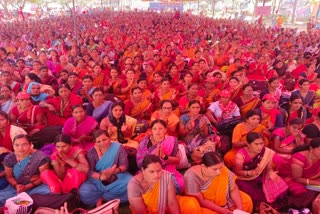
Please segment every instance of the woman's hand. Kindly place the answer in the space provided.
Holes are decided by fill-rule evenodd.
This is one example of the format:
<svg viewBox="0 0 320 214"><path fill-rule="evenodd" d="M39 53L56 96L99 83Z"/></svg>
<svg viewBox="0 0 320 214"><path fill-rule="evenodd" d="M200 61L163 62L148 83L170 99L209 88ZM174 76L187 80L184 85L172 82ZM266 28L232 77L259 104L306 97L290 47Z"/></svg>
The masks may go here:
<svg viewBox="0 0 320 214"><path fill-rule="evenodd" d="M278 179L279 178L278 173L278 171L273 171L273 169L270 173L269 171L268 177L269 175L270 179L274 181Z"/></svg>
<svg viewBox="0 0 320 214"><path fill-rule="evenodd" d="M123 122L123 125L121 127L121 131L123 132L127 131L128 127L125 122L124 124Z"/></svg>
<svg viewBox="0 0 320 214"><path fill-rule="evenodd" d="M101 173L102 174L101 179L104 180L110 177L111 175L116 174L116 170L117 166L115 165L113 165L113 166L105 170L102 170Z"/></svg>
<svg viewBox="0 0 320 214"><path fill-rule="evenodd" d="M62 205L60 208L60 210L56 209L55 212L55 214L69 214L69 212L67 206L67 202L65 202L63 207Z"/></svg>
<svg viewBox="0 0 320 214"><path fill-rule="evenodd" d="M17 194L18 193L25 192L27 190L26 186L21 184L17 184L16 187Z"/></svg>

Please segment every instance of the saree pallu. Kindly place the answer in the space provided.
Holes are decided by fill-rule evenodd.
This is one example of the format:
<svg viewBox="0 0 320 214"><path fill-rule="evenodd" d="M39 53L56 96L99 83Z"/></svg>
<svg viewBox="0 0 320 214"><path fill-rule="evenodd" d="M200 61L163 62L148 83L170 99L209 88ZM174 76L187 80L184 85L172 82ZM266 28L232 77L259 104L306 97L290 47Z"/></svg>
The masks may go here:
<svg viewBox="0 0 320 214"><path fill-rule="evenodd" d="M167 135L172 136L173 136L177 137L178 135L177 129L179 122L179 118L176 114L172 113L166 118L162 118L161 115L160 110L157 110L152 114L150 122L156 119L162 119L166 121L167 125Z"/></svg>
<svg viewBox="0 0 320 214"><path fill-rule="evenodd" d="M224 207L231 210L235 208L234 202L232 200L230 194L230 190L234 188L236 177L231 175L229 171L226 166L222 167L220 175L217 176L209 180L201 189L204 198L211 201L217 205L221 207ZM252 212L253 208L252 202L250 196L240 191L241 198L242 200L243 210L250 213Z"/></svg>
<svg viewBox="0 0 320 214"><path fill-rule="evenodd" d="M42 181L49 186L50 191L54 193L67 193L71 192L72 189L78 189L83 182L87 179L87 173L79 171L79 170L68 165L66 171L65 176L62 181L56 174L54 170L49 170L49 169L42 172L41 172L40 176ZM82 153L84 153L83 150L76 147L72 147L71 151L67 154L67 157L73 160L78 163L78 156ZM57 160L56 156L58 152L56 152L51 155L52 165Z"/></svg>
<svg viewBox="0 0 320 214"><path fill-rule="evenodd" d="M91 177L84 183L83 183L79 189L79 193L81 201L85 204L90 206L95 204L100 197L104 198L104 200L110 200L118 198L123 202L128 202L127 189L127 185L129 181L132 177L128 172L124 172L116 174L117 180L112 183L105 185L99 180L94 179ZM121 144L112 142L109 148L103 155L96 164L94 171L100 173L104 170L109 168L118 162L114 162L118 156L119 151Z"/></svg>
<svg viewBox="0 0 320 214"><path fill-rule="evenodd" d="M273 157L275 153L274 151L265 147L264 147L262 151L257 155L253 158L250 157L247 151L243 148L239 149L238 154L242 155L244 160L243 166L243 170L254 170L259 166L260 169L262 169L255 177L251 177L249 178L245 176L241 176L239 175L237 180L236 182L238 185L240 190L241 190L245 192L250 195L252 199L255 206L260 204L258 203L262 202L266 202L266 199L265 194L263 191L263 173L268 165L272 160Z"/></svg>
<svg viewBox="0 0 320 214"><path fill-rule="evenodd" d="M105 101L103 104L93 109L92 113L92 117L95 119L97 120L95 121L101 122L101 120L109 114L112 103L111 101ZM88 104L91 105L93 104ZM87 107L88 109L88 106Z"/></svg>
<svg viewBox="0 0 320 214"><path fill-rule="evenodd" d="M149 100L145 99L141 101L143 102L138 103L134 103L130 100L126 101L125 103L126 107L125 108L125 114L135 118L138 119L149 119L149 118L151 114L151 107L152 105ZM149 114L150 115L146 117L145 113Z"/></svg>
<svg viewBox="0 0 320 214"><path fill-rule="evenodd" d="M12 141L16 135L23 134L28 134L22 128L12 125L8 124L10 125L7 125L4 136L3 137L0 133L0 147L3 147L11 151L13 151L13 141Z"/></svg>
<svg viewBox="0 0 320 214"><path fill-rule="evenodd" d="M152 145L152 146L148 148L148 144L150 140L150 136L147 136L141 140L140 144L138 149L136 158L138 167L141 168L144 157L148 155L149 154L155 154L157 146L158 145ZM163 169L168 171L174 175L173 179L174 179L177 192L183 192L184 188L184 179L181 173L177 171L176 166L175 164L169 164L164 160L162 160ZM177 140L175 137L171 136L167 136L161 143L160 141L161 147L165 155L170 156L175 156L177 155L172 153L174 152L174 147L177 146Z"/></svg>
<svg viewBox="0 0 320 214"><path fill-rule="evenodd" d="M319 160L312 164L310 164L306 156L308 154L304 154L304 152L299 152L294 154L293 154L291 158L291 164L293 164L297 165L303 169L303 172L302 177L315 180L320 179L320 160ZM289 190L291 194L295 195L299 195L304 193L308 191L305 187L305 185L297 182L293 181L293 179L288 179Z"/></svg>
<svg viewBox="0 0 320 214"><path fill-rule="evenodd" d="M244 103L241 98L239 98L239 102L236 102L240 110L241 116L244 117L249 110L256 109L261 103L260 99L255 97L250 100Z"/></svg>
<svg viewBox="0 0 320 214"><path fill-rule="evenodd" d="M164 171L159 181L156 182L147 192L142 195L143 200L146 206L147 210L149 214L164 214L168 213L167 210L167 196L169 185L169 179L171 179L171 173ZM178 195L176 196L180 211L181 214L193 214L197 213L202 214L212 214L215 213L205 208L201 208L196 198L192 197L184 196L180 196ZM134 210L132 208L130 213L135 214Z"/></svg>

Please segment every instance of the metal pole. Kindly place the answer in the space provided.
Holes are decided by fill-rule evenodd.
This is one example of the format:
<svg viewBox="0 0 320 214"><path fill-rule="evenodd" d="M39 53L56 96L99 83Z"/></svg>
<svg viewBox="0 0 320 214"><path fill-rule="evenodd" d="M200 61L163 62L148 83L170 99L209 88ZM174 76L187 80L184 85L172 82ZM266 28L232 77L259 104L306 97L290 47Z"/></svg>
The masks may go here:
<svg viewBox="0 0 320 214"><path fill-rule="evenodd" d="M75 0L72 1L73 5L73 20L74 28L75 38L78 43L77 33L77 29L76 16L75 1Z"/></svg>

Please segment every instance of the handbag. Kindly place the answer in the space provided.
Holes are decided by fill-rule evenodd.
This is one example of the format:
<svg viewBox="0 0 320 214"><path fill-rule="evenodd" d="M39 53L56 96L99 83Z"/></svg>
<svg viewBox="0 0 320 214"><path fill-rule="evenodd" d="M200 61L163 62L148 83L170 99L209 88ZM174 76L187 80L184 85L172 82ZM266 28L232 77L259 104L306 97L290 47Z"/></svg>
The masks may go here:
<svg viewBox="0 0 320 214"><path fill-rule="evenodd" d="M231 119L227 119L219 121L218 122L216 125L217 130L220 132L224 132L228 130L233 130L236 125L242 122L242 119L240 118L229 118Z"/></svg>
<svg viewBox="0 0 320 214"><path fill-rule="evenodd" d="M287 184L280 176L276 175L277 177L277 178L273 180L265 173L263 177L263 191L265 195L266 199L268 203L272 203L276 201L277 197L279 196L288 190L288 186Z"/></svg>

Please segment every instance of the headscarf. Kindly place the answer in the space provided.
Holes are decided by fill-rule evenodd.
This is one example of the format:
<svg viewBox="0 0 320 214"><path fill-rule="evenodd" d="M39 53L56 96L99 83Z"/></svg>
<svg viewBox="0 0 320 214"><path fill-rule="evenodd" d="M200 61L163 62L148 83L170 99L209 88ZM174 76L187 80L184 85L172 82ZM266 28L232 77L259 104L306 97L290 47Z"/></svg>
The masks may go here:
<svg viewBox="0 0 320 214"><path fill-rule="evenodd" d="M29 84L27 89L27 93L29 93L31 97L32 100L36 102L40 102L45 100L48 96L48 94L41 92L40 93L40 94L36 96L37 95L32 95L31 93L31 89L33 85L37 85L41 86L41 84L37 82L32 82L30 83Z"/></svg>
<svg viewBox="0 0 320 214"><path fill-rule="evenodd" d="M112 111L116 106L120 106L124 111L124 107L123 103L117 102L118 103L113 103L111 107L110 112L108 116L109 120L113 125L117 127L117 132L118 142L121 143L126 143L126 140L124 139L124 135L121 130L122 125L126 122L126 119L124 113L121 116L119 120L119 122L117 122L117 119L113 116Z"/></svg>

